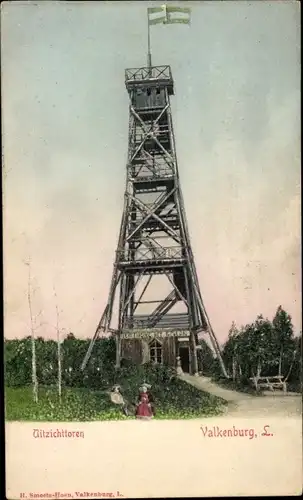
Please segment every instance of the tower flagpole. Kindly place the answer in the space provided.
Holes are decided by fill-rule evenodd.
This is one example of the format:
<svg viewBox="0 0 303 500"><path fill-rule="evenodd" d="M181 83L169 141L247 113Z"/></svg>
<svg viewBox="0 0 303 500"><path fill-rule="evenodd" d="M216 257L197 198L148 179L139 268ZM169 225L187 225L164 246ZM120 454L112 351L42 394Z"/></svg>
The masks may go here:
<svg viewBox="0 0 303 500"><path fill-rule="evenodd" d="M151 51L150 34L150 28L149 17L149 13L147 9L147 24L148 42L148 49L147 60L147 64L148 68L151 68L152 64L151 57Z"/></svg>

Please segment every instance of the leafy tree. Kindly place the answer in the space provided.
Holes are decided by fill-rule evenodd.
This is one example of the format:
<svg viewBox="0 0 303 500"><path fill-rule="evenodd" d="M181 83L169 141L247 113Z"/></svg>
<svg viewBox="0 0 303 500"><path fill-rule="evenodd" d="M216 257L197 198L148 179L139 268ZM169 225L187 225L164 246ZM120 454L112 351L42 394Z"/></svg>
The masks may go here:
<svg viewBox="0 0 303 500"><path fill-rule="evenodd" d="M69 332L66 337L66 340L76 340L76 339L75 335L71 332Z"/></svg>
<svg viewBox="0 0 303 500"><path fill-rule="evenodd" d="M278 373L287 377L290 368L297 380L299 376L299 357L298 353L300 349L297 342L294 337L292 324L290 315L280 306L279 306L272 322L260 315L257 318L254 322L238 329L234 323L232 324L227 341L224 346L223 353L224 359L230 373L232 373L233 380L239 379L246 380L252 376L269 375L274 375Z"/></svg>
<svg viewBox="0 0 303 500"><path fill-rule="evenodd" d="M235 322L233 322L229 331L228 339L224 347L223 354L225 361L227 365L227 369L229 373L232 372L232 377L234 381L237 375L237 371L238 365L241 374L241 366L239 363L239 359L237 351L239 346L239 332L236 326Z"/></svg>
<svg viewBox="0 0 303 500"><path fill-rule="evenodd" d="M198 343L201 347L200 351L199 349L200 362L202 366L202 372L206 375L210 375L214 373L217 369L217 365L215 357L213 351L207 342L203 339Z"/></svg>
<svg viewBox="0 0 303 500"><path fill-rule="evenodd" d="M53 385L56 383L57 373L56 350L56 342L53 340L45 340L39 336L36 340L37 364L37 376L41 385Z"/></svg>
<svg viewBox="0 0 303 500"><path fill-rule="evenodd" d="M266 366L270 363L272 363L272 359L273 355L272 351L273 343L272 324L268 319L264 319L262 315L259 315L255 321L252 326L250 342L250 354L252 358L253 367L253 371L252 375L259 377Z"/></svg>
<svg viewBox="0 0 303 500"><path fill-rule="evenodd" d="M294 338L294 349L292 359L288 371L286 375L286 379L293 385L294 384L296 388L302 391L302 331L299 336Z"/></svg>
<svg viewBox="0 0 303 500"><path fill-rule="evenodd" d="M285 368L285 364L290 364L294 349L293 335L293 327L290 315L280 305L277 310L275 315L273 319L274 343L273 348L273 355L278 366L278 372L280 376L283 372L283 368Z"/></svg>

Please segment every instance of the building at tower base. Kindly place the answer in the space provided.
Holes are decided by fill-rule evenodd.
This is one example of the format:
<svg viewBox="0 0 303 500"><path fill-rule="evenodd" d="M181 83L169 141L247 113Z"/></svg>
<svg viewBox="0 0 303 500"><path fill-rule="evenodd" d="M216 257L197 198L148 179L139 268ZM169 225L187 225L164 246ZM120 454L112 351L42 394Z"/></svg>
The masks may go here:
<svg viewBox="0 0 303 500"><path fill-rule="evenodd" d="M180 359L180 365L184 373L194 373L191 364L191 355L188 337L162 337L159 335L156 337L142 340L140 339L124 339L121 343L121 359L125 359L138 364L153 363L158 364L162 364L176 368L178 364L178 356ZM199 370L203 367L199 366Z"/></svg>

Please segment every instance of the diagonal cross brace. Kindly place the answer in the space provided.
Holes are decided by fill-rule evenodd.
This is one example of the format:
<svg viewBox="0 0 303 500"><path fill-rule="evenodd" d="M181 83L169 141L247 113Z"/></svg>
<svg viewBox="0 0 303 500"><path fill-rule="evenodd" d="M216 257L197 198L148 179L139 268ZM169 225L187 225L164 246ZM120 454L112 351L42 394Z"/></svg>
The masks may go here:
<svg viewBox="0 0 303 500"><path fill-rule="evenodd" d="M161 245L158 243L156 244L149 236L145 241L140 243L136 249L136 250L140 247L142 243L152 252L154 257L161 257L164 249L165 252L165 248Z"/></svg>
<svg viewBox="0 0 303 500"><path fill-rule="evenodd" d="M138 199L133 196L132 194L128 193L127 194L133 201L138 208L143 212L147 212L146 216L141 222L126 239L127 242L134 236L150 217L153 217L163 224L166 228L170 236L177 242L181 244L180 238L178 234L165 223L154 211L157 211L163 204L175 191L178 187L174 187L170 192L166 194L164 198L159 200L157 204L151 209Z"/></svg>
<svg viewBox="0 0 303 500"><path fill-rule="evenodd" d="M143 270L138 277L135 283L134 284L133 288L127 300L124 304L124 306L122 310L122 313L123 315L131 299L135 293L136 288L142 277L144 273L144 270Z"/></svg>
<svg viewBox="0 0 303 500"><path fill-rule="evenodd" d="M145 125L143 121L131 105L130 109L133 114L139 122L145 135L144 136L141 142L134 153L131 158L131 162L133 161L142 147L144 143L148 137L152 137L166 156L173 162L173 158L169 152L164 148L158 140L155 135L152 131L152 126L149 128ZM154 125L158 123L158 121L169 106L168 107L168 103L157 118L154 123Z"/></svg>
<svg viewBox="0 0 303 500"><path fill-rule="evenodd" d="M174 282L171 278L168 272L163 273L165 274L170 282L174 288L176 292L176 293L179 297L186 305L188 308L188 302L185 298L181 293L177 287Z"/></svg>
<svg viewBox="0 0 303 500"><path fill-rule="evenodd" d="M141 300L145 292L149 285L152 278L152 276L151 274L148 278L148 279L141 293L139 298L138 298L137 302L134 307L134 313L140 303Z"/></svg>
<svg viewBox="0 0 303 500"><path fill-rule="evenodd" d="M155 218L162 225L166 228L166 232L178 243L181 244L181 239L179 235L171 228L170 228L168 224L155 214L152 210L148 209L145 211L148 211L148 215L145 220L147 220L151 217ZM131 195L128 195L139 205L141 202ZM143 225L143 220L135 231L134 229L134 234L137 230L137 229ZM144 203L142 205L145 207Z"/></svg>
<svg viewBox="0 0 303 500"><path fill-rule="evenodd" d="M134 230L127 238L126 241L128 241L132 239L132 238L136 233L144 224L150 217L149 213ZM142 206L141 206L136 203L135 204L140 211L143 215L150 210L143 202L141 202ZM162 204L164 201L163 196L161 196L161 198L157 203L157 204ZM135 203L137 200L137 198L135 198ZM165 197L167 196L166 194ZM143 206L144 208L141 207Z"/></svg>
<svg viewBox="0 0 303 500"><path fill-rule="evenodd" d="M141 118L136 112L133 106L131 104L130 109L132 114L133 114L140 124L144 132L148 134L152 129L152 127L148 128L144 122ZM160 119L166 110L168 109L169 105L167 104L162 110L155 121L154 120L154 124L157 124Z"/></svg>
<svg viewBox="0 0 303 500"><path fill-rule="evenodd" d="M148 319L150 326L155 326L169 311L176 303L178 300L174 291L172 291L164 300L153 312Z"/></svg>

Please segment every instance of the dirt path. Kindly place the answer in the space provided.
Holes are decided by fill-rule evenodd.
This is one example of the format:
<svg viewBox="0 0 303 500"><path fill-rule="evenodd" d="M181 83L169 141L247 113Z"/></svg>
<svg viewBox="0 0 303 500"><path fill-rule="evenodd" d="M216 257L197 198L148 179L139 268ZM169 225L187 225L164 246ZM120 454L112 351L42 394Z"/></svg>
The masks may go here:
<svg viewBox="0 0 303 500"><path fill-rule="evenodd" d="M226 415L244 417L275 415L296 416L301 417L302 413L302 396L299 394L287 394L283 395L279 393L273 395L257 396L247 394L223 388L206 378L202 377L197 377L185 374L179 378L199 389L226 400L228 404Z"/></svg>

